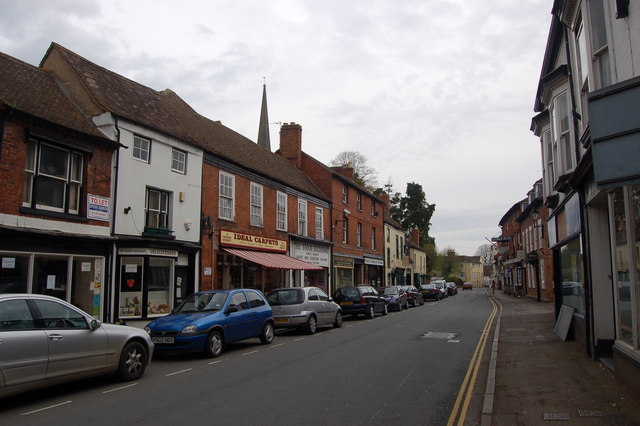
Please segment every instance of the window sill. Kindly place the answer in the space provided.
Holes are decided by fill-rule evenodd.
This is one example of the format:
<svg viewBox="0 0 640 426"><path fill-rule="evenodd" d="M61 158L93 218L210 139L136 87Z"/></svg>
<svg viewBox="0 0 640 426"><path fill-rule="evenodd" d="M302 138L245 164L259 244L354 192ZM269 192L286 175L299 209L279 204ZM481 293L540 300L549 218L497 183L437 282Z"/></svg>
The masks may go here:
<svg viewBox="0 0 640 426"><path fill-rule="evenodd" d="M21 207L19 210L20 213L53 218L61 219L70 220L78 222L89 222L89 218L79 216L79 215L50 211L46 210L29 208L25 207Z"/></svg>

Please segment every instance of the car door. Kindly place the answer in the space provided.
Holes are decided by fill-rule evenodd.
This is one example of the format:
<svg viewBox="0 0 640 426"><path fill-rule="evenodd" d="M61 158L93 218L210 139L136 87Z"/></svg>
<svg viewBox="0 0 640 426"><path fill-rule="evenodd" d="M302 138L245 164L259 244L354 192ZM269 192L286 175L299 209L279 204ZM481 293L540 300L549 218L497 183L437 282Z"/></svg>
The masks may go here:
<svg viewBox="0 0 640 426"><path fill-rule="evenodd" d="M310 308L316 315L318 325L323 325L327 323L327 315L326 308L323 302L320 297L319 290L313 288L308 291L308 299L307 303Z"/></svg>
<svg viewBox="0 0 640 426"><path fill-rule="evenodd" d="M246 294L250 306L251 336L258 336L262 331L262 327L264 323L271 315L270 310L266 308L267 303L263 297L255 291L247 289Z"/></svg>
<svg viewBox="0 0 640 426"><path fill-rule="evenodd" d="M245 293L241 291L238 291L231 294L226 311L226 319L225 338L227 342L231 342L253 337L250 335L251 327L251 314Z"/></svg>
<svg viewBox="0 0 640 426"><path fill-rule="evenodd" d="M322 303L324 322L323 324L333 324L335 320L335 316L337 309L337 305L329 300L329 296L320 289L316 289L319 298Z"/></svg>
<svg viewBox="0 0 640 426"><path fill-rule="evenodd" d="M100 327L92 331L89 326L87 318L78 310L56 301L39 299L32 299L41 316L48 342L49 358L47 373L47 379L89 372L105 368L107 359L108 344L106 331Z"/></svg>
<svg viewBox="0 0 640 426"><path fill-rule="evenodd" d="M25 299L9 299L0 302L0 386L3 378L5 387L45 380L46 376L48 357L48 341L45 331L39 327Z"/></svg>

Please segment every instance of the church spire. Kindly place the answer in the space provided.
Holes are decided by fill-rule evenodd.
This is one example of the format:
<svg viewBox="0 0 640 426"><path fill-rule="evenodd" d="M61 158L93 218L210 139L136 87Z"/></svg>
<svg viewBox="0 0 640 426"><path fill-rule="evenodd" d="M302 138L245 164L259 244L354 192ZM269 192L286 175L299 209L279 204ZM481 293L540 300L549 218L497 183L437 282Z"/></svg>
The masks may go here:
<svg viewBox="0 0 640 426"><path fill-rule="evenodd" d="M270 144L269 125L268 114L267 109L266 86L264 82L263 87L262 104L261 109L258 133L257 144L271 150Z"/></svg>

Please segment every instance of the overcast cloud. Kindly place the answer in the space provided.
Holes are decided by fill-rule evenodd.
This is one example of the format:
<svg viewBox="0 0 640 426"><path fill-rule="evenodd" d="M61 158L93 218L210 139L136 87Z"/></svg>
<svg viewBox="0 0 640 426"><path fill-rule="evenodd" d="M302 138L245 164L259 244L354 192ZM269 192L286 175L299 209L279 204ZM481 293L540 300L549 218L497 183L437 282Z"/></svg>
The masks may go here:
<svg viewBox="0 0 640 426"><path fill-rule="evenodd" d="M431 232L439 249L451 247L461 254L473 255L486 239L499 234L498 221L512 205L523 198L542 173L538 139L528 130L551 17L552 0L349 0L236 0L232 1L96 0L0 0L0 51L37 66L53 41L104 67L157 90L170 88L200 113L256 141L263 80L266 76L272 150L278 149L279 123L296 122L303 127L303 150L327 164L341 151L357 151L365 155L382 185L390 179L396 191L404 193L407 182L421 183L429 203L436 203Z"/></svg>

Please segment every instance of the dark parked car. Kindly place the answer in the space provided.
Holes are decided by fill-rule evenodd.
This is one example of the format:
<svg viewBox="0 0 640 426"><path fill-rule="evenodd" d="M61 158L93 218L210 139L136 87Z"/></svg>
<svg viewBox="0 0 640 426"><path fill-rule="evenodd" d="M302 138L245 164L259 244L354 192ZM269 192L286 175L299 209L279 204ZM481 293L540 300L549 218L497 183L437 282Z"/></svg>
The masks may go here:
<svg viewBox="0 0 640 426"><path fill-rule="evenodd" d="M313 287L295 287L291 288L284 288L273 290L267 295L267 299L272 308L275 326L277 328L297 328L304 329L310 334L314 334L319 326L332 325L337 328L342 326L343 321L341 308L319 288Z"/></svg>
<svg viewBox="0 0 640 426"><path fill-rule="evenodd" d="M442 294L435 284L424 284L420 286L420 292L425 300L430 300L432 299L438 301L442 298Z"/></svg>
<svg viewBox="0 0 640 426"><path fill-rule="evenodd" d="M155 345L157 353L181 351L203 351L207 357L218 357L227 343L252 338L259 338L263 344L270 344L274 338L274 326L271 308L260 291L248 289L237 289L235 290L219 290L200 292L191 295L177 308L170 314L150 322L145 328Z"/></svg>
<svg viewBox="0 0 640 426"><path fill-rule="evenodd" d="M446 283L448 295L453 295L457 294L458 291L457 286L455 282L448 282Z"/></svg>
<svg viewBox="0 0 640 426"><path fill-rule="evenodd" d="M381 313L385 316L388 312L388 308L386 300L371 286L367 285L361 285L353 287L344 287L337 289L334 295L334 301L339 304L344 314L349 314L355 317L359 314L364 314L371 318L375 317L375 313Z"/></svg>
<svg viewBox="0 0 640 426"><path fill-rule="evenodd" d="M141 377L153 354L154 345L146 332L137 328L110 324L104 324L72 305L54 297L34 294L0 294L0 398L26 391L98 375L115 373L123 380L135 380Z"/></svg>
<svg viewBox="0 0 640 426"><path fill-rule="evenodd" d="M401 286L407 295L408 300L410 305L414 307L424 305L424 299L421 293L412 285Z"/></svg>
<svg viewBox="0 0 640 426"><path fill-rule="evenodd" d="M389 309L394 309L398 311L403 309L408 309L409 305L406 293L404 291L400 286L387 286L380 289L382 296L386 299Z"/></svg>

